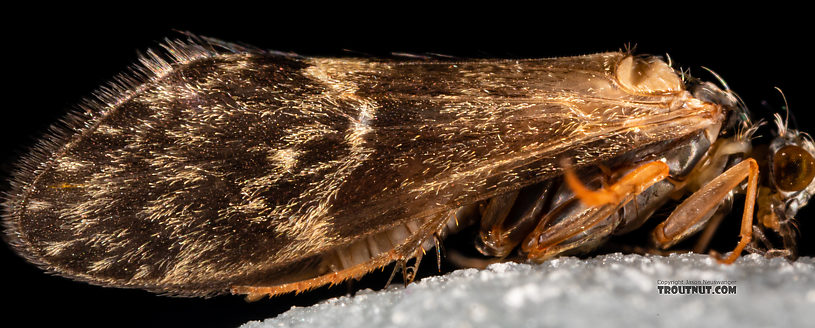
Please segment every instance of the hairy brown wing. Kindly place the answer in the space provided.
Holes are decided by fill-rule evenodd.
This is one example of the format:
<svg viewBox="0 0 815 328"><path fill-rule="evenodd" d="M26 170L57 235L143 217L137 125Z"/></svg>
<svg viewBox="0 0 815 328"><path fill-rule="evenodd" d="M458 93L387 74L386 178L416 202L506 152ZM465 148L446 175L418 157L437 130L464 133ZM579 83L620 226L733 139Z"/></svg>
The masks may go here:
<svg viewBox="0 0 815 328"><path fill-rule="evenodd" d="M6 204L7 237L26 258L58 274L102 285L140 288L173 294L206 295L223 292L231 285L256 285L275 280L328 250L416 217L423 217L558 175L558 158L567 157L580 164L591 163L652 142L674 138L710 126L719 120L713 107L691 99L672 70L661 78L659 91L639 80L652 77L626 76L615 72L625 54L610 53L560 59L446 62L396 62L361 59L298 58L257 52L235 53L203 53L194 45L174 45L176 61L168 64L155 59L146 65L152 71L143 83L126 86L74 122L63 136L54 137L25 161Z"/></svg>

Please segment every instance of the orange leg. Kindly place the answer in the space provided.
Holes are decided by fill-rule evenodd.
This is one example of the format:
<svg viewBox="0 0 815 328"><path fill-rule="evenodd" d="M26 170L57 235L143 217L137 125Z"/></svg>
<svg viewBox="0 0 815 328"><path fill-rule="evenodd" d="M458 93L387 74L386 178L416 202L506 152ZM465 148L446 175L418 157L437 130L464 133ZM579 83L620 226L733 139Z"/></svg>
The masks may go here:
<svg viewBox="0 0 815 328"><path fill-rule="evenodd" d="M661 223L654 229L653 234L654 241L663 248L667 248L698 230L721 203L724 198L746 178L748 182L747 194L743 214L739 242L730 255L726 258L722 258L714 252L711 253L722 263L733 263L752 239L752 228L753 216L758 180L758 165L754 159L749 158L732 167L712 180L681 203L665 221Z"/></svg>
<svg viewBox="0 0 815 328"><path fill-rule="evenodd" d="M643 164L625 175L612 185L595 191L590 190L582 184L572 169L567 165L565 165L565 181L580 200L585 204L589 206L599 206L609 204L618 204L623 201L626 197L636 195L640 193L656 183L667 178L669 174L669 168L666 163L659 161L654 161Z"/></svg>
<svg viewBox="0 0 815 328"><path fill-rule="evenodd" d="M743 212L740 234L740 241L728 257L723 259L719 255L714 252L713 254L720 262L729 264L734 262L738 258L745 247L749 244L752 239L752 235L753 215L755 203L758 179L758 166L755 160L751 158L745 161L749 166L747 195Z"/></svg>
<svg viewBox="0 0 815 328"><path fill-rule="evenodd" d="M562 204L549 212L546 216L524 240L522 244L522 249L530 259L541 261L566 251L592 244L612 234L620 220L614 219L617 209L654 184L666 178L669 173L669 167L664 162L656 161L643 164L627 173L613 184L594 191L584 186L569 166L564 164L565 170L565 181L575 194L576 198ZM582 203L578 203L578 198Z"/></svg>

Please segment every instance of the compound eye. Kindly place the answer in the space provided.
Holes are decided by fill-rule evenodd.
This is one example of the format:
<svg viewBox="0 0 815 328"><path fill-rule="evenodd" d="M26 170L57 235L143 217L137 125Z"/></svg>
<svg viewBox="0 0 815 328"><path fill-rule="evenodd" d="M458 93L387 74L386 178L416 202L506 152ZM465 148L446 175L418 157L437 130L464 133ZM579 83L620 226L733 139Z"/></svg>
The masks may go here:
<svg viewBox="0 0 815 328"><path fill-rule="evenodd" d="M815 176L815 160L807 151L800 147L791 145L780 148L773 156L773 178L778 188L784 191L798 191L802 190L808 186Z"/></svg>

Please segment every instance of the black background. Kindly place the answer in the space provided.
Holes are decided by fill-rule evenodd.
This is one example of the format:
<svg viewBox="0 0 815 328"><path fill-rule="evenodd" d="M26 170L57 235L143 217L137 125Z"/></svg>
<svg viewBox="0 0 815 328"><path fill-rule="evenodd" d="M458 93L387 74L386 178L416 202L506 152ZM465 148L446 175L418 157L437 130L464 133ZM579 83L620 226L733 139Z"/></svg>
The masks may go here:
<svg viewBox="0 0 815 328"><path fill-rule="evenodd" d="M326 56L347 54L344 49L379 56L392 52L437 53L463 57L542 57L572 55L620 49L627 44L637 44L637 53L670 54L679 67L691 67L693 74L711 80L699 67L703 65L719 73L759 117L769 118L773 110L779 110L784 103L773 87L783 88L801 130L815 133L811 104L813 70L808 45L811 28L807 21L796 18L796 8L760 10L737 14L730 8L689 7L636 11L625 8L586 15L585 8L530 8L507 4L475 13L457 8L421 8L422 4L411 4L409 8L266 8L240 7L203 15L157 7L143 9L119 8L102 14L92 10L75 12L49 8L55 13L44 17L38 9L19 13L18 22L4 27L4 107L0 128L0 169L2 190L8 189L6 179L15 161L53 123L91 92L136 61L137 52L156 47L166 37L182 37L174 29L249 44L262 48ZM230 326L274 316L294 305L307 306L318 300L346 293L345 286L247 304L239 295L202 299L161 297L143 291L102 288L44 274L15 255L6 245L0 246L0 282L4 299L3 320L23 319L37 327L49 323L96 325L168 325ZM799 214L804 255L815 256L813 208ZM372 288L384 282L374 281Z"/></svg>

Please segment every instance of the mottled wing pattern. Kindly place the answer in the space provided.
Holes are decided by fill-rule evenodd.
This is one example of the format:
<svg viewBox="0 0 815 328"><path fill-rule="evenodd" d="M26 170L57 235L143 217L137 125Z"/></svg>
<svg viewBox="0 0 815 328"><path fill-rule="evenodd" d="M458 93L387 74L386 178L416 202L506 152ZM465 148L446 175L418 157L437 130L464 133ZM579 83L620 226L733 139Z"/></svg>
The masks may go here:
<svg viewBox="0 0 815 328"><path fill-rule="evenodd" d="M709 109L692 104L677 77L676 88L662 94L636 94L617 83L615 69L625 54L610 53L560 59L445 62L406 62L365 59L304 58L256 51L212 52L197 44L173 43L170 49L176 60L167 63L157 58L143 61L149 72L142 83L125 83L73 121L63 133L44 144L24 162L7 201L5 219L8 240L28 259L55 273L101 285L142 288L177 295L209 295L227 291L230 285L261 285L290 280L327 251L416 217L425 217L558 175L558 159L568 157L580 165L608 158L643 145L687 134L709 125Z"/></svg>

